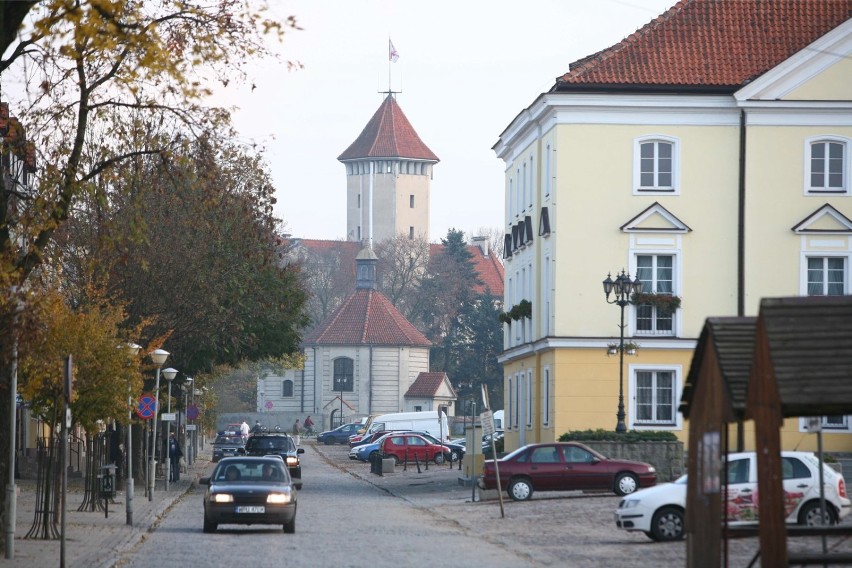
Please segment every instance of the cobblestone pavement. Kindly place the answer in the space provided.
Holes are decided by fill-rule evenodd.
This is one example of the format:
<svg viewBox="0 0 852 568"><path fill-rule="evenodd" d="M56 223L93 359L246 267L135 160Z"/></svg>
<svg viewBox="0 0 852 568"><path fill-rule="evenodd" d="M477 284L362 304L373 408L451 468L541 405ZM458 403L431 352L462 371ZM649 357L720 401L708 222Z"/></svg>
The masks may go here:
<svg viewBox="0 0 852 568"><path fill-rule="evenodd" d="M154 529L173 503L191 487L211 466L210 456L200 456L181 476L180 481L170 483L170 489L166 493L162 477L157 479L152 501L148 501L143 483L138 481L135 485L133 504L133 528L127 525L125 491L117 491L116 496L108 505L108 511L76 511L85 498L81 479L69 479L68 486L66 515L65 566L72 568L108 568L114 565L117 551L131 548L148 532ZM15 544L14 557L9 559L0 556L0 567L10 566L43 567L60 566L61 540L24 539L33 524L36 505L36 480L17 480L18 493L17 498Z"/></svg>
<svg viewBox="0 0 852 568"><path fill-rule="evenodd" d="M496 491L481 491L460 485L458 468L431 465L419 473L409 465L407 473L397 466L395 473L383 476L370 473L370 465L349 460L347 446L318 446L314 448L340 468L441 517L465 530L476 530L487 542L527 552L530 566L566 566L571 568L657 566L686 566L686 541L656 543L642 533L621 531L615 527L613 513L621 498L610 493L554 492L538 493L528 502L516 502L504 497L503 517ZM749 566L759 547L757 538L743 538L729 541L729 566ZM821 549L821 539L817 537L798 537L787 540L790 551L817 551ZM826 540L828 551L852 552L852 542L849 538L834 537ZM844 524L852 524L851 515L844 520Z"/></svg>
<svg viewBox="0 0 852 568"><path fill-rule="evenodd" d="M481 492L459 482L461 473L457 467L429 465L429 469L409 465L406 472L399 465L393 473L382 476L370 473L370 465L348 459L349 447L315 445L311 439L303 442L305 449L343 474L370 484L392 497L405 500L417 509L464 533L478 535L482 542L525 558L528 566L608 567L657 566L685 566L686 542L654 543L642 533L629 533L615 529L612 515L620 499L612 494L556 493L537 493L531 501L520 503L505 499L502 514L496 492ZM103 512L77 512L84 494L78 485L69 490L66 529L66 567L112 568L121 554L138 546L149 532L155 531L172 506L212 467L208 457L201 456L167 494L159 480L151 503L144 497L144 487L137 484L133 527L127 527L123 492L118 494L106 518ZM0 566L58 566L60 557L60 541L30 540L23 538L32 524L35 506L34 481L19 481L15 558L0 560ZM758 547L755 537L729 541L729 566L748 566ZM790 550L820 550L820 538L790 539ZM852 551L850 540L833 538L827 544L829 550Z"/></svg>

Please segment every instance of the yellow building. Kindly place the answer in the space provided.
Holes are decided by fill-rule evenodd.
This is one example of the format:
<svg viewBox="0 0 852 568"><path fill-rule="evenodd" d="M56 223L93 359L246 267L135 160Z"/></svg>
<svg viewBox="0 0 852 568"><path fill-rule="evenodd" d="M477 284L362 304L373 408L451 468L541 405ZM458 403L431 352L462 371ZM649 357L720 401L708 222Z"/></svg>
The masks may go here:
<svg viewBox="0 0 852 568"><path fill-rule="evenodd" d="M852 1L783 2L684 0L618 44L576 62L507 126L493 149L505 165L505 307L516 317L506 324L503 354L507 448L555 439L568 430L615 429L622 392L625 429L673 431L685 443L688 429L677 409L696 341L707 316L756 315L761 297L852 293L852 159ZM623 307L625 343L639 345L634 356L625 350L620 374L620 306L607 304L602 283L609 274L614 279L623 271L655 294ZM827 417L826 450L852 451L852 418ZM803 420L785 423L783 446L813 449L813 436L806 434ZM669 294L681 301L672 311L666 304ZM532 304L529 317L524 316L525 300Z"/></svg>

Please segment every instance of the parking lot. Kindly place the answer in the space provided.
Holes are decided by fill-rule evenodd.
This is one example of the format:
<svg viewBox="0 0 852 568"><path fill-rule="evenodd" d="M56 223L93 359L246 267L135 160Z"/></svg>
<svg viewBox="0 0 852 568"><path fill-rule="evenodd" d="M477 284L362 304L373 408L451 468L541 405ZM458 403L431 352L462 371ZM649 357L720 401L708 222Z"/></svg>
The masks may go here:
<svg viewBox="0 0 852 568"><path fill-rule="evenodd" d="M629 533L615 528L612 515L621 498L607 493L585 494L581 492L555 493L536 493L529 502L516 502L504 497L503 518L495 491L481 493L459 483L459 467L429 465L428 471L421 463L421 471L410 464L405 472L399 465L394 472L383 476L370 473L370 464L349 460L347 445L325 446L302 442L308 452L314 451L341 471L362 479L441 518L495 546L524 552L531 565L585 567L686 566L686 542L656 543L641 533ZM729 566L748 566L758 549L757 538L745 538L728 541ZM820 550L822 545L819 537L800 538L789 540L790 550ZM852 552L852 546L848 538L832 538L827 541L828 550Z"/></svg>

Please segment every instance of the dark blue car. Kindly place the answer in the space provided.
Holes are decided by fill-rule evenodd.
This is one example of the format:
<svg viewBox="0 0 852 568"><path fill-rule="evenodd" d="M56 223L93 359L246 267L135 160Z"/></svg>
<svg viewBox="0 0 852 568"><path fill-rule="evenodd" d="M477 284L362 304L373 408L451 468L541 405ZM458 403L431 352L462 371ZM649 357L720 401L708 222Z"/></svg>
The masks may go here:
<svg viewBox="0 0 852 568"><path fill-rule="evenodd" d="M359 423L352 423L348 424L345 424L333 430L324 432L317 435L317 442L327 444L325 445L342 444L348 444L349 440L349 436L357 434L357 431L363 426Z"/></svg>

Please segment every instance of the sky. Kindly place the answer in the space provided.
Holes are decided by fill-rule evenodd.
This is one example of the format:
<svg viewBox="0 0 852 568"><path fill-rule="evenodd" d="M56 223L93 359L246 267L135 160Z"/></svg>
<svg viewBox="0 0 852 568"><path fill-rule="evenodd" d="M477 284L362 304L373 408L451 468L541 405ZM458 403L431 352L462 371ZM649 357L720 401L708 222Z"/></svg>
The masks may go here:
<svg viewBox="0 0 852 568"><path fill-rule="evenodd" d="M216 92L215 103L234 108L233 121L244 143L263 145L277 193L276 215L285 222L285 231L296 237L316 239L344 239L346 231L345 168L336 158L357 138L391 87L400 106L426 145L439 157L431 187L430 241L437 242L452 228L464 231L468 237L482 229L503 227L504 165L492 149L500 134L521 111L555 83L555 78L568 71L569 63L617 43L675 4L676 0L531 0L523 3L500 0L270 0L270 11L281 19L294 14L303 30L290 32L273 48L285 59L301 62L303 69L289 72L285 64L271 59L250 67L254 88L232 84ZM394 64L388 61L389 38L400 56Z"/></svg>

